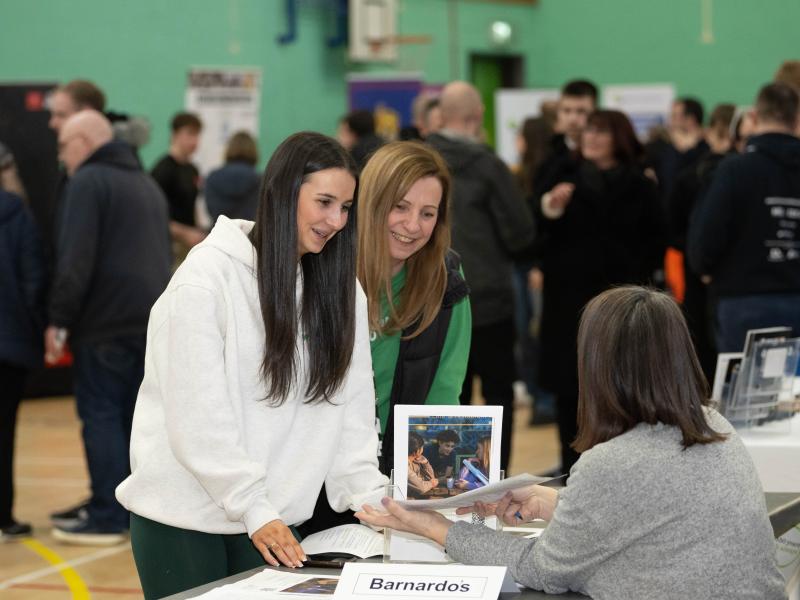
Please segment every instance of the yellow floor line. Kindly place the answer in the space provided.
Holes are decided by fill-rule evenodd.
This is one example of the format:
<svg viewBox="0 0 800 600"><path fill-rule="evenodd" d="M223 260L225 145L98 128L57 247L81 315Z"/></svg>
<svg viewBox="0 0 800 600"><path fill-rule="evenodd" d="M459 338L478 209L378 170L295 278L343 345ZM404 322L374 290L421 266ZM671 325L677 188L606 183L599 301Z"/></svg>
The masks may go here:
<svg viewBox="0 0 800 600"><path fill-rule="evenodd" d="M72 596L72 600L89 600L91 596L85 583L76 571L65 562L63 558L40 542L33 539L23 539L21 543L44 559L53 566L57 567L62 577L69 588Z"/></svg>

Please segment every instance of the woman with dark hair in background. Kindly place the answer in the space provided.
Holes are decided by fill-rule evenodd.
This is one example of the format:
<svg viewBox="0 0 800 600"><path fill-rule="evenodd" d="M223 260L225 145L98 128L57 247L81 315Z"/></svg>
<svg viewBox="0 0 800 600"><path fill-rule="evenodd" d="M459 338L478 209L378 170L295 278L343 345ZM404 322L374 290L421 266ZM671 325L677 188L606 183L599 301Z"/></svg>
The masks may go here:
<svg viewBox="0 0 800 600"><path fill-rule="evenodd" d="M526 198L532 195L535 187L534 178L537 170L547 157L551 147L551 140L554 134L553 122L545 117L526 118L516 137L516 146L520 161L517 176L520 186Z"/></svg>
<svg viewBox="0 0 800 600"><path fill-rule="evenodd" d="M258 202L258 195L261 178L255 167L258 162L258 152L255 140L248 132L241 131L234 134L228 142L225 152L225 165L211 172L205 181L204 194L209 215L214 223L221 214L233 219L242 219L251 220L255 219Z"/></svg>
<svg viewBox="0 0 800 600"><path fill-rule="evenodd" d="M561 473L567 473L579 456L571 446L576 434L576 415L578 396L575 343L580 311L589 299L612 285L650 282L653 272L663 264L663 226L656 187L643 173L641 162L643 150L627 117L619 111L601 110L591 114L581 138L581 161L574 176L559 183L541 198L539 225L543 279L543 310L541 328L540 385L555 395L561 447Z"/></svg>
<svg viewBox="0 0 800 600"><path fill-rule="evenodd" d="M445 547L450 558L466 564L507 566L515 580L531 588L557 594L573 590L600 600L627 598L658 598L664 600L758 599L785 600L784 581L775 562L775 543L759 478L748 452L728 421L708 405L708 390L680 309L668 295L640 287L623 287L606 291L587 304L579 326L577 350L580 386L578 450L583 451L564 489L530 486L509 492L496 504L459 508L458 513L494 514L513 527L539 518L549 522L539 538L527 539L465 522L454 523L435 511L406 511L389 498L381 500L388 514L367 506L357 516L370 524L423 535Z"/></svg>
<svg viewBox="0 0 800 600"><path fill-rule="evenodd" d="M553 396L539 385L538 368L540 352L539 333L541 317L542 297L541 272L536 260L515 260L512 281L515 298L514 321L516 331L515 358L518 379L523 383L528 396L532 397L533 407L529 421L529 425L540 425L553 423L555 419L555 402ZM543 116L526 119L518 132L516 143L520 161L516 175L522 195L527 201L537 189L536 174L551 152L554 133L554 118ZM519 394L519 384L515 381L515 397Z"/></svg>
<svg viewBox="0 0 800 600"><path fill-rule="evenodd" d="M754 135L755 129L754 110L752 106L743 106L737 108L731 122L731 129L732 149L739 154L743 153L750 137Z"/></svg>
<svg viewBox="0 0 800 600"><path fill-rule="evenodd" d="M161 597L258 566L301 566L304 555L290 527L309 518L324 481L330 505L337 511L359 507L365 498L379 494L388 480L378 471L375 414L365 298L356 280L355 166L346 151L332 139L315 133L298 133L286 139L274 153L266 169L256 223L220 218L207 239L191 251L152 310L149 322L144 380L137 400L131 444L132 474L117 489L118 500L131 511L131 538L138 571L147 598Z"/></svg>

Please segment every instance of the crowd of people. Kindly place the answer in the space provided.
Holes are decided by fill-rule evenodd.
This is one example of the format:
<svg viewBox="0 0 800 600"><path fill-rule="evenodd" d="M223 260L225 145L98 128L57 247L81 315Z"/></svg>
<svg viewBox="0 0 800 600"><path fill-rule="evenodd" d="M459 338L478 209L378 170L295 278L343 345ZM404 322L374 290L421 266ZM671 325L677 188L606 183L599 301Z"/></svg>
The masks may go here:
<svg viewBox="0 0 800 600"><path fill-rule="evenodd" d="M726 547L771 557L763 501L752 465L728 423L709 406L706 381L717 351L740 350L747 329L786 324L800 335L800 105L797 66L790 62L744 112L727 103L715 107L706 126L702 103L688 95L675 100L666 131L642 143L625 113L598 108L598 89L590 80L567 81L558 100L520 128L520 164L514 172L483 142L484 107L478 89L464 81L449 82L437 97L422 96L413 104L414 122L397 142L378 138L370 112L358 110L340 120L336 138L304 131L283 140L259 175L257 142L244 131L230 137L223 166L202 179L192 160L203 124L195 114L179 113L172 119L169 151L147 173L133 145L115 136L101 89L89 81L76 80L55 89L49 104L63 169L51 217L37 225L30 216L13 163L0 148L0 278L0 386L3 396L0 532L7 539L31 534L31 526L13 520L13 431L27 369L60 360L68 347L74 358L74 388L91 485L89 500L52 514L54 537L67 543L112 544L130 537L145 596L160 597L263 564L302 567L301 535L354 519L426 534L465 562L514 564L518 580L555 592L573 588L602 596L615 585L668 587L678 575L665 569L656 583L637 580L657 558L649 552L667 524L691 513L714 540L726 524L699 508L711 498L731 503L730 486L740 486L742 527L725 538ZM532 489L494 505L469 508L513 522L541 517L552 521L541 541L512 541L385 503L388 515L375 510L392 467L393 405L470 403L476 375L486 404L503 406L500 468L510 465L515 380L525 381L538 413L557 420L562 454L554 474L570 473L566 492ZM435 454L409 435L409 477L420 495L450 478L462 490L486 484L490 440L478 440L474 458L441 471L451 439L440 437ZM712 549L697 541L672 548L680 580L697 584L686 572L698 552L713 562ZM766 597L778 597L775 566L765 559L750 583ZM209 229L197 214L201 190L214 227ZM681 493L679 502L652 502L668 491ZM632 490L632 471L650 483ZM731 586L743 585L732 560ZM668 247L679 253L677 262L664 261ZM599 501L598 486L616 493Z"/></svg>

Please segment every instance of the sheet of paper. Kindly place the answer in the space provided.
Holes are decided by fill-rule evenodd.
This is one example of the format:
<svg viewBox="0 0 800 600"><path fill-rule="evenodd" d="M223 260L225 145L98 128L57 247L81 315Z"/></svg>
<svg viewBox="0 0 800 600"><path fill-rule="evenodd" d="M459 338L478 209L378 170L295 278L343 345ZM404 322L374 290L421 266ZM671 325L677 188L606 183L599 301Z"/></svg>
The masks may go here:
<svg viewBox="0 0 800 600"><path fill-rule="evenodd" d="M288 573L266 568L264 570L248 578L217 588L194 598L205 600L285 600L289 597L296 597L294 592L288 594L282 591L320 577L319 575ZM303 593L303 596L325 596L331 594ZM326 579L338 579L334 576Z"/></svg>
<svg viewBox="0 0 800 600"><path fill-rule="evenodd" d="M350 554L363 558L383 554L384 535L377 532L366 526L357 524L348 524L339 526L310 535L302 540L301 546L307 554L320 554L333 552Z"/></svg>
<svg viewBox="0 0 800 600"><path fill-rule="evenodd" d="M507 491L549 481L550 478L533 476L529 474L520 474L483 487L454 496L433 500L413 500L397 501L400 505L409 510L417 510L428 509L439 510L470 506L477 501L491 503L499 501Z"/></svg>
<svg viewBox="0 0 800 600"><path fill-rule="evenodd" d="M762 377L767 378L771 378L782 377L784 374L784 370L786 367L786 361L788 353L788 348L784 347L773 348L766 351L762 369Z"/></svg>

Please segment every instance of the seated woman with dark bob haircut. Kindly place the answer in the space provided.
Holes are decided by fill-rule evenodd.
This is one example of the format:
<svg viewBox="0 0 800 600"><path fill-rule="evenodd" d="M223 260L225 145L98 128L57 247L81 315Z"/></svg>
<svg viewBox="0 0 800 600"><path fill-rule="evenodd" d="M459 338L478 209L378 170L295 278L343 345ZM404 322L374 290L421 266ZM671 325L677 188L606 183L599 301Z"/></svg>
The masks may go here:
<svg viewBox="0 0 800 600"><path fill-rule="evenodd" d="M578 332L579 433L574 445L583 454L572 469L567 487L559 490L534 485L508 494L495 505L478 504L458 509L461 514L474 510L483 515L495 514L510 526L540 518L550 522L538 539L523 539L464 522L454 523L434 511L406 511L386 497L382 502L387 513L366 505L356 516L368 523L423 535L443 545L452 558L463 563L507 566L517 582L552 594L575 590L596 599L645 598L673 599L756 598L767 600L785 598L784 583L775 563L775 543L760 482L748 453L731 425L709 405L707 389L681 310L668 295L641 287L622 287L606 291L589 302L583 314Z"/></svg>

